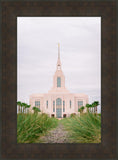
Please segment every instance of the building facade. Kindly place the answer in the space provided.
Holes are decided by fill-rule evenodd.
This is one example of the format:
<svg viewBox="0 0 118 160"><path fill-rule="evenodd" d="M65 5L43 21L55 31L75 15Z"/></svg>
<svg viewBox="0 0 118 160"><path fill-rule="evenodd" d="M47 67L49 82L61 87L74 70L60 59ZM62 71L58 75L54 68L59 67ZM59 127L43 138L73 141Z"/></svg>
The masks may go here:
<svg viewBox="0 0 118 160"><path fill-rule="evenodd" d="M32 94L30 97L30 102L31 108L30 106L30 111L33 112L32 108L35 106L39 108L40 108L41 112L43 113L47 113L50 117L54 117L59 118L68 117L73 113L78 114L78 110L81 106L85 106L88 102L88 95L82 94L75 94L68 92L70 91L66 89L65 84L65 77L62 70L61 66L60 55L60 46L58 43L58 57L56 71L53 77L53 87L47 92L49 93L41 94ZM86 108L85 107L84 112L86 112Z"/></svg>

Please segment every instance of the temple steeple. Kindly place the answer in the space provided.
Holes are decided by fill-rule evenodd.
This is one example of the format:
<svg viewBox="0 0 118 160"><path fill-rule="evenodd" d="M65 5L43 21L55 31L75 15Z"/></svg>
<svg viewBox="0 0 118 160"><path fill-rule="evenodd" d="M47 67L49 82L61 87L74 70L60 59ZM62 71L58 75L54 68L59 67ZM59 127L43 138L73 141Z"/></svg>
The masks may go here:
<svg viewBox="0 0 118 160"><path fill-rule="evenodd" d="M58 55L57 66L57 70L61 70L61 66L60 55L60 44L58 42Z"/></svg>
<svg viewBox="0 0 118 160"><path fill-rule="evenodd" d="M60 59L60 44L58 42L58 59Z"/></svg>
<svg viewBox="0 0 118 160"><path fill-rule="evenodd" d="M61 68L60 53L60 45L58 42L58 55L57 64L57 68L55 73L53 77L53 86L51 90L50 89L49 93L52 92L52 93L56 92L60 92L61 94L61 92L65 93L69 93L69 92L65 87L65 77Z"/></svg>

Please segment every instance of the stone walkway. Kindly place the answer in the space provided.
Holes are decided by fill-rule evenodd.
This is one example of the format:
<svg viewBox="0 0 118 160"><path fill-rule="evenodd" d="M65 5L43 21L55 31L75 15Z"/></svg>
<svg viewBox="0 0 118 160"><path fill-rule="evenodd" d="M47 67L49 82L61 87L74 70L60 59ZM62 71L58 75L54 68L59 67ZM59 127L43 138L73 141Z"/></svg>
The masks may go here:
<svg viewBox="0 0 118 160"><path fill-rule="evenodd" d="M63 125L60 123L59 124L55 129L49 131L45 136L41 137L40 138L40 143L71 143L69 139L68 131L65 130Z"/></svg>

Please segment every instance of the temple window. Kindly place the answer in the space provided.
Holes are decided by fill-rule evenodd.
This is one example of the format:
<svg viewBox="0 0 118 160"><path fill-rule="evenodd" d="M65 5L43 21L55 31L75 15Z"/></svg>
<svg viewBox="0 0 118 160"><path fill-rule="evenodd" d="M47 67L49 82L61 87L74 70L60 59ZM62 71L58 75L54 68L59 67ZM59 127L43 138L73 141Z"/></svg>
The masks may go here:
<svg viewBox="0 0 118 160"><path fill-rule="evenodd" d="M56 101L56 105L59 106L62 104L62 100L59 98L57 98Z"/></svg>
<svg viewBox="0 0 118 160"><path fill-rule="evenodd" d="M36 107L40 107L40 101L35 101L35 105Z"/></svg>
<svg viewBox="0 0 118 160"><path fill-rule="evenodd" d="M53 112L55 112L55 101L53 101Z"/></svg>
<svg viewBox="0 0 118 160"><path fill-rule="evenodd" d="M61 78L59 77L57 77L57 87L61 87Z"/></svg>
<svg viewBox="0 0 118 160"><path fill-rule="evenodd" d="M53 107L53 112L55 112L55 107Z"/></svg>
<svg viewBox="0 0 118 160"><path fill-rule="evenodd" d="M82 105L83 107L83 101L78 101L78 110Z"/></svg>
<svg viewBox="0 0 118 160"><path fill-rule="evenodd" d="M72 103L70 99L70 109L72 104Z"/></svg>
<svg viewBox="0 0 118 160"><path fill-rule="evenodd" d="M63 101L63 112L65 112L65 101Z"/></svg>
<svg viewBox="0 0 118 160"><path fill-rule="evenodd" d="M46 103L47 109L48 107L48 101L47 99Z"/></svg>

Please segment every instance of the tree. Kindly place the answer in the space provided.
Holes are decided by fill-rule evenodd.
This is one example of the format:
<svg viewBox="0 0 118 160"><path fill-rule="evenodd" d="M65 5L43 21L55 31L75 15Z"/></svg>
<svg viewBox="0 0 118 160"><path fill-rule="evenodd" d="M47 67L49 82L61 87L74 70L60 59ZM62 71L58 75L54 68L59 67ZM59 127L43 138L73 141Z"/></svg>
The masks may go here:
<svg viewBox="0 0 118 160"><path fill-rule="evenodd" d="M29 114L29 109L31 105L27 105L28 111Z"/></svg>
<svg viewBox="0 0 118 160"><path fill-rule="evenodd" d="M94 104L92 102L92 113L94 113Z"/></svg>
<svg viewBox="0 0 118 160"><path fill-rule="evenodd" d="M83 114L83 111L85 107L83 106L81 108Z"/></svg>
<svg viewBox="0 0 118 160"><path fill-rule="evenodd" d="M89 104L90 111L91 113L92 104Z"/></svg>
<svg viewBox="0 0 118 160"><path fill-rule="evenodd" d="M25 110L27 105L26 103L22 103L23 109L23 114Z"/></svg>
<svg viewBox="0 0 118 160"><path fill-rule="evenodd" d="M23 107L23 103L21 103L21 113L23 113L22 108Z"/></svg>
<svg viewBox="0 0 118 160"><path fill-rule="evenodd" d="M18 107L19 105L18 112L21 113L22 113L22 106L23 108L23 114L25 110L26 111L27 108L31 108L29 107L31 106L25 103L23 103L19 101L17 103Z"/></svg>
<svg viewBox="0 0 118 160"><path fill-rule="evenodd" d="M22 103L19 101L17 102L18 108L18 113L20 113L20 108Z"/></svg>
<svg viewBox="0 0 118 160"><path fill-rule="evenodd" d="M95 103L93 101L92 106L94 109L94 114L95 112Z"/></svg>
<svg viewBox="0 0 118 160"><path fill-rule="evenodd" d="M87 112L89 112L89 108L90 104L86 104L87 110Z"/></svg>
<svg viewBox="0 0 118 160"><path fill-rule="evenodd" d="M40 112L42 111L38 108L34 106L32 109L33 109L35 114L38 114L36 113Z"/></svg>
<svg viewBox="0 0 118 160"><path fill-rule="evenodd" d="M94 108L94 113L97 114L97 106L99 105L99 101L94 101L92 104L92 105Z"/></svg>
<svg viewBox="0 0 118 160"><path fill-rule="evenodd" d="M83 111L85 107L83 106L77 110L79 111L77 112L83 113Z"/></svg>
<svg viewBox="0 0 118 160"><path fill-rule="evenodd" d="M79 108L78 111L79 112L81 113L81 108Z"/></svg>
<svg viewBox="0 0 118 160"><path fill-rule="evenodd" d="M97 115L97 106L99 105L99 101L94 101L95 107L95 112Z"/></svg>
<svg viewBox="0 0 118 160"><path fill-rule="evenodd" d="M25 103L24 108L25 113L26 113L26 109L31 107L29 106L31 105L29 105Z"/></svg>

